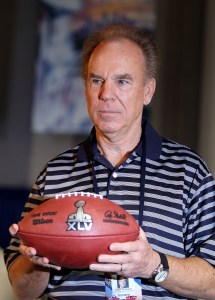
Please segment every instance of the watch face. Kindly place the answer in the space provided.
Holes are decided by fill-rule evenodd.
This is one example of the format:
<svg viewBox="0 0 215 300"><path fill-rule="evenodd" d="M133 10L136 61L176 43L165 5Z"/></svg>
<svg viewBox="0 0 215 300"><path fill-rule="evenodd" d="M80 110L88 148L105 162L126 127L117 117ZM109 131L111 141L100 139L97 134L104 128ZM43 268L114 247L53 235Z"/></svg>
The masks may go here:
<svg viewBox="0 0 215 300"><path fill-rule="evenodd" d="M161 282L165 280L168 275L169 272L167 270L163 270L161 271L157 274L156 274L155 278L155 282Z"/></svg>

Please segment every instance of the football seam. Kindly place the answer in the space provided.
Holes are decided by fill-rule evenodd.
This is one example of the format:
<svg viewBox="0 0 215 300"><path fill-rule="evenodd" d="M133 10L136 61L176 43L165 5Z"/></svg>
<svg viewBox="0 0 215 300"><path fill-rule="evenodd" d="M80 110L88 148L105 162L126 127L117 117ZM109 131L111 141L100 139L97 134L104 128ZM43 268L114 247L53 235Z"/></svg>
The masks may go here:
<svg viewBox="0 0 215 300"><path fill-rule="evenodd" d="M62 238L79 238L77 239L84 238L103 238L116 236L127 236L137 234L139 234L139 231L130 233L111 234L105 235L93 235L87 236L89 235L83 236L73 236L57 235L59 236L53 235L43 235L31 233L22 231L22 232L19 233L20 235L25 234L23 235L28 234L28 236L40 237L41 239L41 235L43 237Z"/></svg>

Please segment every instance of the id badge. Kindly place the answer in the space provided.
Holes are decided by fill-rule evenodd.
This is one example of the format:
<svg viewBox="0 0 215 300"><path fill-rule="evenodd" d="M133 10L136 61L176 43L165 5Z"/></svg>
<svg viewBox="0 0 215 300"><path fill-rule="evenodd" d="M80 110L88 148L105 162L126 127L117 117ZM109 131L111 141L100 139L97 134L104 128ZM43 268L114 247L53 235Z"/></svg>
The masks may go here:
<svg viewBox="0 0 215 300"><path fill-rule="evenodd" d="M141 281L140 279L132 278L128 278L113 274L106 274L105 279L105 296L107 300L142 300L142 296Z"/></svg>

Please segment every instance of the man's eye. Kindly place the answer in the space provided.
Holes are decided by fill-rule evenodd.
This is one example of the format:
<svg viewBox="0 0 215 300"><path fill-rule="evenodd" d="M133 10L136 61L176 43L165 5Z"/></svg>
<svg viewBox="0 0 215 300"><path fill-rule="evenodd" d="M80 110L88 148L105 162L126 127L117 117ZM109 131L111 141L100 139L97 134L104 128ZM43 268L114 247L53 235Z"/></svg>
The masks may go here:
<svg viewBox="0 0 215 300"><path fill-rule="evenodd" d="M91 83L95 85L101 85L102 84L102 80L101 79L93 78L92 77Z"/></svg>
<svg viewBox="0 0 215 300"><path fill-rule="evenodd" d="M118 84L120 85L124 85L128 83L128 81L124 79L120 79L119 81L118 79Z"/></svg>

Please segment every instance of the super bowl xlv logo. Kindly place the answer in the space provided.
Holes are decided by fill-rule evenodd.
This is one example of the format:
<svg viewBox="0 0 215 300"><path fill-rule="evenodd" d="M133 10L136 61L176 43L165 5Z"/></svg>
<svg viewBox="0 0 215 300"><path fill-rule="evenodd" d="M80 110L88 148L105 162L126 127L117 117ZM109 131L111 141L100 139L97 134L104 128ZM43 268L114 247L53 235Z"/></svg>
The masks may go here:
<svg viewBox="0 0 215 300"><path fill-rule="evenodd" d="M74 203L74 205L77 209L77 211L69 216L67 222L66 222L68 225L67 231L72 230L85 230L89 231L93 225L92 218L90 215L85 213L83 208L86 203L84 200L79 200Z"/></svg>

